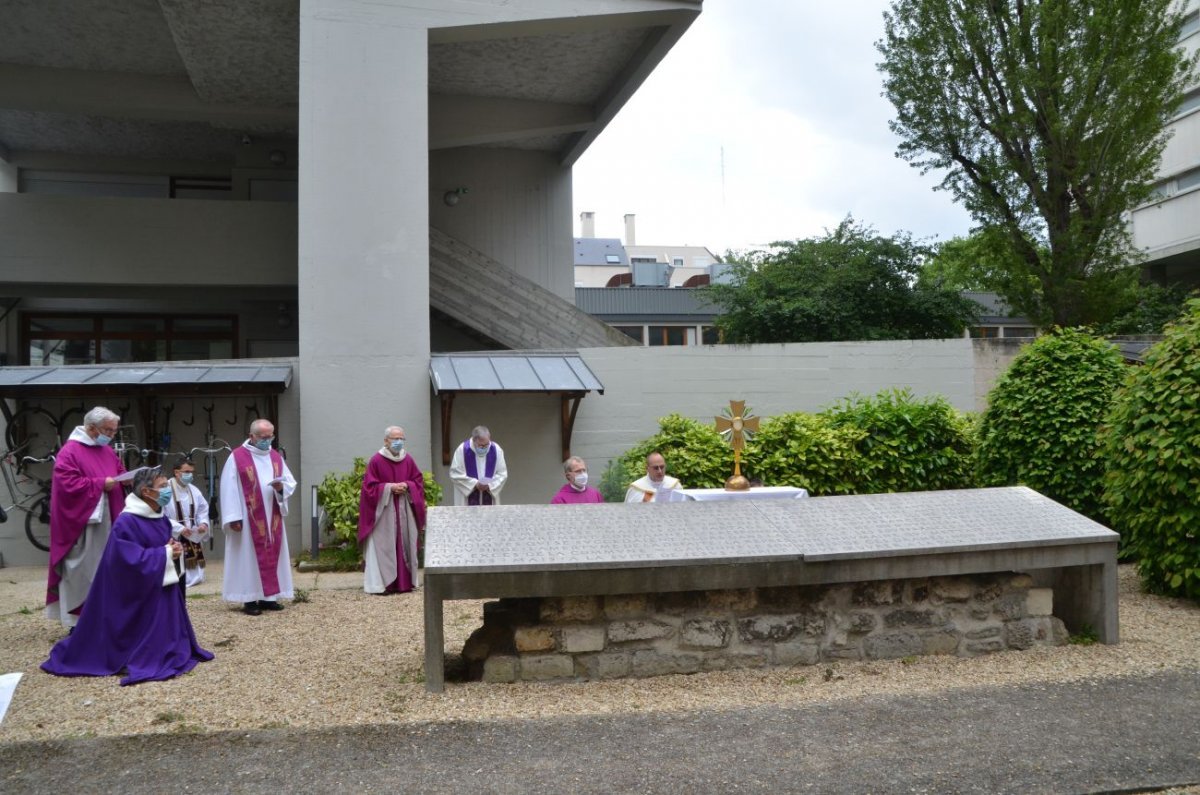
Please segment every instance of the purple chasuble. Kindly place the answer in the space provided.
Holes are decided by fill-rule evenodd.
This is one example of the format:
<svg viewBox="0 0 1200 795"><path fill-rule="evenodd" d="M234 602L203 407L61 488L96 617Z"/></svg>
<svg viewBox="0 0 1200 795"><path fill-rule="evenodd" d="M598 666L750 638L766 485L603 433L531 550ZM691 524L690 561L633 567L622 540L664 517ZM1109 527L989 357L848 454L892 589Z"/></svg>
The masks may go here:
<svg viewBox="0 0 1200 795"><path fill-rule="evenodd" d="M550 504L595 504L604 502L603 496L598 490L590 486L585 487L583 491L578 491L569 484L565 484L552 499Z"/></svg>
<svg viewBox="0 0 1200 795"><path fill-rule="evenodd" d="M396 580L386 585L386 591L399 592L411 591L414 586L404 562L407 558L405 540L402 536L399 516L406 510L403 495L395 495L386 490L389 483L407 483L408 495L417 527L408 529L418 535L412 548L419 548L426 517L426 506L424 492L424 477L410 454L405 456L401 461L394 461L377 452L369 461L365 472L360 498L358 537L360 545L365 544L374 529L374 522L378 512L380 500L391 498L397 520L395 536L395 553L398 563ZM416 563L412 562L412 571L416 571Z"/></svg>
<svg viewBox="0 0 1200 795"><path fill-rule="evenodd" d="M46 672L62 676L110 676L126 670L122 685L172 678L190 671L199 662L213 659L213 655L199 646L188 617L182 583L162 586L166 563L166 545L171 537L171 522L164 516L149 519L124 512L116 519L83 610L73 633L59 641L41 667Z"/></svg>
<svg viewBox="0 0 1200 795"><path fill-rule="evenodd" d="M124 508L124 491L118 485L105 494L104 483L107 478L116 476L126 471L112 448L106 445L89 445L69 439L58 452L53 469L50 520L51 547L47 585L47 605L59 601L59 585L61 578L56 569L86 530L88 520L92 515L102 495L108 498L110 519L114 521Z"/></svg>
<svg viewBox="0 0 1200 795"><path fill-rule="evenodd" d="M469 439L463 443L464 465L466 473L471 479L479 480L479 475L477 469L477 457ZM486 506L494 504L494 500L490 492L481 492L474 489L467 499L467 505L481 505ZM485 459L485 472L484 476L490 480L494 477L497 458L495 445L490 444Z"/></svg>

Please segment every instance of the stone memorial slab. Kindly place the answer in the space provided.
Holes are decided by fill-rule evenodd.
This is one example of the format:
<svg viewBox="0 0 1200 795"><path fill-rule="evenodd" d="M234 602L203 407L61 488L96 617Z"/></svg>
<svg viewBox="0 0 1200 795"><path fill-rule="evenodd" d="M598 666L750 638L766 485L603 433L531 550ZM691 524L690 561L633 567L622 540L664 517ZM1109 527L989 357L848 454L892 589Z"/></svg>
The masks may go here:
<svg viewBox="0 0 1200 795"><path fill-rule="evenodd" d="M798 559L800 553L796 542L787 538L772 521L742 503L677 503L635 505L615 504L589 505L504 505L486 508L442 507L430 509L426 535L425 569L433 573L470 573L668 566Z"/></svg>
<svg viewBox="0 0 1200 795"><path fill-rule="evenodd" d="M782 533L796 543L806 561L815 561L922 554L956 553L995 549L1042 547L1117 540L1117 534L1082 515L1026 487L999 488L815 498L790 502L755 503L755 507Z"/></svg>

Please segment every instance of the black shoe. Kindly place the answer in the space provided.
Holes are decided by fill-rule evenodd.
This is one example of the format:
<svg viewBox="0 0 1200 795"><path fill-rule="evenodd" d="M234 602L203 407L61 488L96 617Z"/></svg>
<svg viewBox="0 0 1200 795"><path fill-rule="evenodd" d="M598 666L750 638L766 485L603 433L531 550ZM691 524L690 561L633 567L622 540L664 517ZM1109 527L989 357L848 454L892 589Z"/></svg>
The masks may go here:
<svg viewBox="0 0 1200 795"><path fill-rule="evenodd" d="M257 602L245 602L242 609L245 614L255 616L261 615L261 610Z"/></svg>
<svg viewBox="0 0 1200 795"><path fill-rule="evenodd" d="M256 603L260 611L264 610L269 611L283 611L284 606L275 601L261 600Z"/></svg>

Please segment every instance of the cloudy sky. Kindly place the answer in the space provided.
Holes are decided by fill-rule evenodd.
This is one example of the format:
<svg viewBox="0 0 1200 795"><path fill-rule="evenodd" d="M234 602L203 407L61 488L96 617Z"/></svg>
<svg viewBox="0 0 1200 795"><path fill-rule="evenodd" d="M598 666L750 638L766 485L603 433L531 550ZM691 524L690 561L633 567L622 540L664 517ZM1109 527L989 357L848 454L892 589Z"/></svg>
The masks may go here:
<svg viewBox="0 0 1200 795"><path fill-rule="evenodd" d="M887 235L902 229L921 237L943 239L968 232L970 219L944 192L932 190L938 180L894 157L896 141L887 126L893 109L884 97L873 43L882 36L882 12L887 0L841 0L835 3L806 0L705 0L703 13L574 168L575 229L579 235L579 212L595 211L597 237L623 237L623 214L637 214L637 243L706 245L715 252L816 235L851 213Z"/></svg>

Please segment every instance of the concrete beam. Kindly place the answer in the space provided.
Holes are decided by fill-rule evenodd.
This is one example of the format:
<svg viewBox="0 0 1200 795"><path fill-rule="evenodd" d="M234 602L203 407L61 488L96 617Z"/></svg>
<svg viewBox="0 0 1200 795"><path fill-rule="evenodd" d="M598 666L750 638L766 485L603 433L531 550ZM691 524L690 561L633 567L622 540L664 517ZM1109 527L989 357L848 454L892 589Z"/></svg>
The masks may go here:
<svg viewBox="0 0 1200 795"><path fill-rule="evenodd" d="M297 109L291 108L254 107L206 103L200 99L187 78L35 67L0 63L0 108L18 110L158 121L181 121L204 122L235 129L244 127L294 129L297 124Z"/></svg>
<svg viewBox="0 0 1200 795"><path fill-rule="evenodd" d="M430 44L456 43L548 35L556 35L637 28L664 27L679 23L682 18L693 18L700 13L701 0L659 0L641 3L643 10L629 12L630 3L625 0L604 3L592 1L569 3L560 0L548 0L541 11L534 10L530 18L472 24L464 18L464 24L452 24L445 16L435 24L431 24Z"/></svg>
<svg viewBox="0 0 1200 795"><path fill-rule="evenodd" d="M595 120L592 110L587 106L481 96L435 95L429 96L430 118L430 150L500 143L534 137L585 131Z"/></svg>

